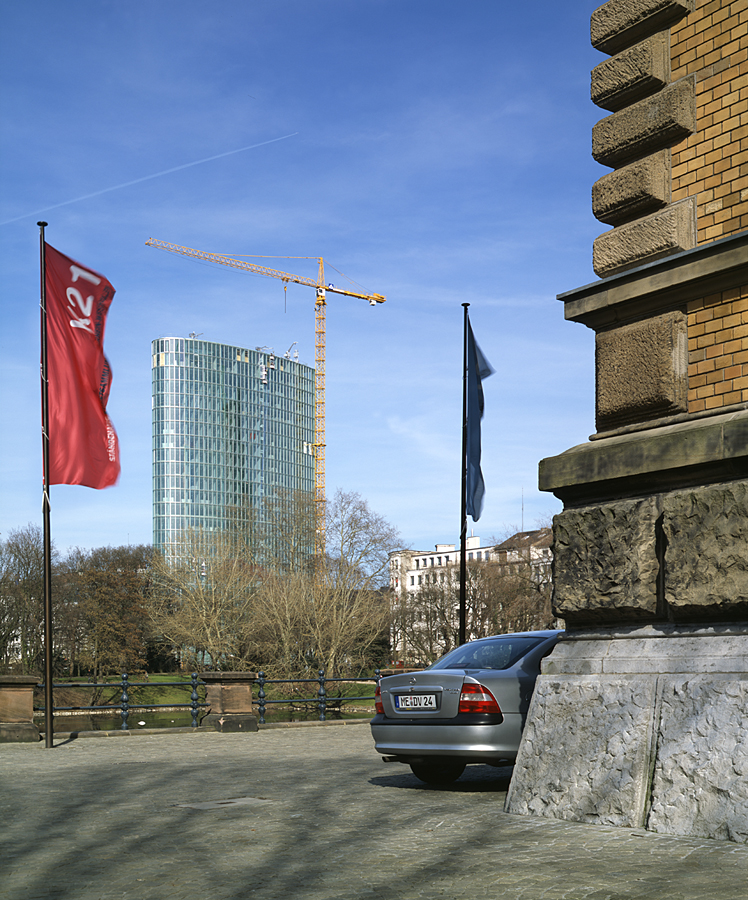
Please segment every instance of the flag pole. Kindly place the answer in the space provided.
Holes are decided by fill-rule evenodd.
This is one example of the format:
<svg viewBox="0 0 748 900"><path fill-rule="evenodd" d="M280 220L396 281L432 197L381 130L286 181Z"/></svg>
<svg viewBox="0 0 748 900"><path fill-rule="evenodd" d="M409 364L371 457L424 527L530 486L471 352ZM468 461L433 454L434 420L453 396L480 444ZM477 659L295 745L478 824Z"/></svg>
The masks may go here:
<svg viewBox="0 0 748 900"><path fill-rule="evenodd" d="M464 314L463 321L463 387L462 410L462 440L461 463L461 513L460 548L459 603L459 645L466 643L466 542L467 520L467 347L468 325L468 311L469 303L463 303Z"/></svg>
<svg viewBox="0 0 748 900"><path fill-rule="evenodd" d="M44 560L43 585L45 664L45 748L53 748L53 672L51 574L50 501L49 488L49 420L47 353L47 318L45 228L48 223L39 220L40 236L40 258L41 356L42 443L43 457L43 556Z"/></svg>

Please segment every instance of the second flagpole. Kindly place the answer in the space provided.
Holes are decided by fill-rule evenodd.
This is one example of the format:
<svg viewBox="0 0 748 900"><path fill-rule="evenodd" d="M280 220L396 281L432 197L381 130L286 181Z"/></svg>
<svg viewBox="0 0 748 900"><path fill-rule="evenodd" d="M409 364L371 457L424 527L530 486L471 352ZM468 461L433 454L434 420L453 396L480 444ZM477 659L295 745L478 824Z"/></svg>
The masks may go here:
<svg viewBox="0 0 748 900"><path fill-rule="evenodd" d="M461 485L460 554L459 596L459 645L466 643L466 542L467 520L467 353L468 311L469 303L463 303L464 314L463 319L463 387L462 410Z"/></svg>

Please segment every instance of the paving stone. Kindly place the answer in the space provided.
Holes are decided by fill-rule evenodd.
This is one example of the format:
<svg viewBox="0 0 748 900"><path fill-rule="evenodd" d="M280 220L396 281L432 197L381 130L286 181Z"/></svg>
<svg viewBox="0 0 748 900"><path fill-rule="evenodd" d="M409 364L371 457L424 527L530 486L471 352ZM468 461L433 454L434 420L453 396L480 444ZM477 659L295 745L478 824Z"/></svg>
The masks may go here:
<svg viewBox="0 0 748 900"><path fill-rule="evenodd" d="M421 898L511 898L515 900L744 900L748 871L748 847L727 842L680 838L641 831L508 815L502 811L511 770L470 765L460 780L446 789L422 785L403 765L382 763L375 751L366 723L349 726L262 730L256 734L134 735L130 741L68 741L50 750L26 744L0 746L0 900L185 900L207 895L213 900L358 900L417 900Z"/></svg>

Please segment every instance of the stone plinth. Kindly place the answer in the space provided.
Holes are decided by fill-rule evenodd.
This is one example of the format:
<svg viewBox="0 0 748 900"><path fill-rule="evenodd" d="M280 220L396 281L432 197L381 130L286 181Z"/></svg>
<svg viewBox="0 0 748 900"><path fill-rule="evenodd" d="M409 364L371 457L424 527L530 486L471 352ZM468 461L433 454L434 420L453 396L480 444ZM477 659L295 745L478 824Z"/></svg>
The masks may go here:
<svg viewBox="0 0 748 900"><path fill-rule="evenodd" d="M0 680L0 742L35 742L40 740L39 730L33 722L33 691L40 681L39 676L9 675L1 675Z"/></svg>
<svg viewBox="0 0 748 900"><path fill-rule="evenodd" d="M252 686L256 680L256 673L242 672L204 672L199 676L206 685L206 701L209 707L208 714L201 720L201 725L212 726L219 732L237 732L241 731L254 732L258 731L257 717L254 713L252 699Z"/></svg>
<svg viewBox="0 0 748 900"><path fill-rule="evenodd" d="M661 625L569 633L545 662L535 690L506 805L506 811L624 827L644 827L656 832L748 842L748 623L705 626Z"/></svg>

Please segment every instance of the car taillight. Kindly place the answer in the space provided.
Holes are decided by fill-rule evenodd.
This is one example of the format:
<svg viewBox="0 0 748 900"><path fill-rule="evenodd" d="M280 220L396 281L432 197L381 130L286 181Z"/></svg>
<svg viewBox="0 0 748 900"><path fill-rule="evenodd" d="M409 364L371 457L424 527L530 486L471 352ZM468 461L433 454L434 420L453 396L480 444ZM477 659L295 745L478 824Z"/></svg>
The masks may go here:
<svg viewBox="0 0 748 900"><path fill-rule="evenodd" d="M458 713L482 713L501 714L500 708L497 702L489 690L485 687L477 683L463 683L459 704Z"/></svg>
<svg viewBox="0 0 748 900"><path fill-rule="evenodd" d="M384 715L384 709L383 704L381 698L381 691L380 686L377 682L375 693L375 710L377 714Z"/></svg>

